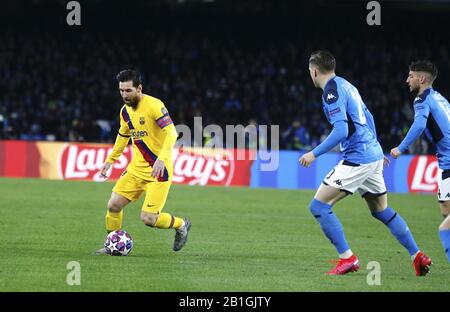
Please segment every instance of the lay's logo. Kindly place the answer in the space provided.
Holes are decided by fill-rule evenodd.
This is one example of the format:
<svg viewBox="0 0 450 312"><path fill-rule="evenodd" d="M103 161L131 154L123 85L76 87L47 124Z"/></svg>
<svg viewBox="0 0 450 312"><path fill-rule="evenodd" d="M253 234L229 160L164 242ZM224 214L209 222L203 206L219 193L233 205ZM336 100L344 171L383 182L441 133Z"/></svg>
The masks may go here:
<svg viewBox="0 0 450 312"><path fill-rule="evenodd" d="M410 192L437 192L438 188L438 182L440 173L443 171L439 169L437 160L435 156L424 156L415 156L412 160L409 166L408 171L408 188Z"/></svg>
<svg viewBox="0 0 450 312"><path fill-rule="evenodd" d="M99 174L99 170L105 161L107 156L111 151L113 147L91 145L87 144L66 144L60 155L59 164L59 169L60 175L63 179L74 180L92 180L97 181L101 180ZM131 148L126 147L123 153L115 163L113 164L110 178L115 179L119 178L120 174L127 166L131 158Z"/></svg>

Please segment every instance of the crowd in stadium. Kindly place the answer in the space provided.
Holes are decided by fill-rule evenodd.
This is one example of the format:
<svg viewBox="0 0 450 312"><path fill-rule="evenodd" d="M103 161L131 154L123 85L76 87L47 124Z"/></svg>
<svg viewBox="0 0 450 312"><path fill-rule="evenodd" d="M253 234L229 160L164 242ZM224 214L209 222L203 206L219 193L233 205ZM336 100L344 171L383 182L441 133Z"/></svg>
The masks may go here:
<svg viewBox="0 0 450 312"><path fill-rule="evenodd" d="M74 37L61 34L30 33L19 36L10 32L4 33L0 53L0 139L113 142L118 128L118 113L122 104L117 88L116 73L125 68L135 68L142 72L145 92L163 100L176 124L192 126L193 116L203 116L203 124L256 124L280 125L280 147L284 149L308 149L317 145L331 130L323 115L320 91L313 86L308 73L308 56L314 49L327 48L335 54L337 61L337 72L356 86L375 118L380 142L385 150L395 147L404 135L413 119L412 98L405 82L409 64L417 55L431 57L440 70L436 88L445 96L450 96L448 49L442 47L448 43L440 42L441 49L434 49L432 44L417 46L418 38L403 33L393 34L388 41L357 37L359 49L351 49L354 37L348 36L325 41L321 36L312 34L307 40L302 40L302 34L272 41L258 40L249 43L245 37L227 35L210 37L195 32L191 34L178 30L168 33L145 31L137 37L105 36L100 33L78 34ZM431 152L424 139L409 152L422 153Z"/></svg>

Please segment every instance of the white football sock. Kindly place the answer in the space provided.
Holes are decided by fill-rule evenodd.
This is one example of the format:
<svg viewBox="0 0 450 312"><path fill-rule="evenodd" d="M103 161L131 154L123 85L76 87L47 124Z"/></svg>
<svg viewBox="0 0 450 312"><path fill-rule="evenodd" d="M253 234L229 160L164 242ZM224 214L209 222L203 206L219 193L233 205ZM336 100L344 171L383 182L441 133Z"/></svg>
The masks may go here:
<svg viewBox="0 0 450 312"><path fill-rule="evenodd" d="M348 250L341 254L339 254L339 258L343 259L347 259L351 257L353 254L351 250L352 249L348 249Z"/></svg>

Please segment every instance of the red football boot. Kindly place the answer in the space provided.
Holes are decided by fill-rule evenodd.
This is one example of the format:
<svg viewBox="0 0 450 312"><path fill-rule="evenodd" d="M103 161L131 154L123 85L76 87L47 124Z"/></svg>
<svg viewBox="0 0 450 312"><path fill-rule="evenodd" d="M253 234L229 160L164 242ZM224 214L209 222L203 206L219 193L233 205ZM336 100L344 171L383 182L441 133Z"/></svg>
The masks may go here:
<svg viewBox="0 0 450 312"><path fill-rule="evenodd" d="M331 270L326 273L328 275L342 275L350 272L354 272L358 271L360 267L358 258L354 255L347 259L340 259L335 268Z"/></svg>
<svg viewBox="0 0 450 312"><path fill-rule="evenodd" d="M420 251L419 252L416 256L413 262L413 266L415 270L416 274L416 276L424 276L429 272L430 268L430 266L432 263L431 259Z"/></svg>

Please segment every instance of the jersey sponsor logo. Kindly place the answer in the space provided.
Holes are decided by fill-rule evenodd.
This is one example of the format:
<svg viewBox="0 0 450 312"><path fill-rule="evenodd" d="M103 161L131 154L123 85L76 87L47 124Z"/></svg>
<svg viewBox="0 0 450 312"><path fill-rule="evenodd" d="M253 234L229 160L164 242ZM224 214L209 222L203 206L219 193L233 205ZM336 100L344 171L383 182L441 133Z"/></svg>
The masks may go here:
<svg viewBox="0 0 450 312"><path fill-rule="evenodd" d="M99 170L112 150L112 147L110 147L86 144L66 144L61 152L58 162L58 168L60 175L63 179L74 180L87 180L102 181ZM122 170L124 170L128 164L131 157L131 149L127 146L124 151L117 161L112 166L112 170L109 174L109 177L113 179L120 177Z"/></svg>
<svg viewBox="0 0 450 312"><path fill-rule="evenodd" d="M410 192L438 192L438 187L439 175L441 174L441 170L438 168L438 164L437 160L435 156L415 156L410 163L408 170L408 188Z"/></svg>
<svg viewBox="0 0 450 312"><path fill-rule="evenodd" d="M143 131L131 130L130 132L131 136L133 139L137 139L141 138L145 136L148 136L148 132L147 131Z"/></svg>

